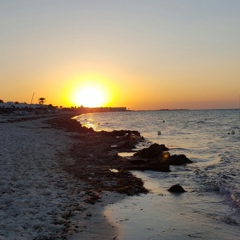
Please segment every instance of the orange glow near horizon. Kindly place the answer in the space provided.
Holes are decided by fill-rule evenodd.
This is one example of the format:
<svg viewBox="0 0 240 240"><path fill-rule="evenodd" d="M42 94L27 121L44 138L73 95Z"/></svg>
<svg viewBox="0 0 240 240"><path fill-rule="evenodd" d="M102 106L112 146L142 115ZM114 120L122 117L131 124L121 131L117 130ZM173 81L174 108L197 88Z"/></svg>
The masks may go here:
<svg viewBox="0 0 240 240"><path fill-rule="evenodd" d="M96 76L91 78L84 76L86 77L77 78L71 82L70 86L67 91L66 96L71 106L97 107L105 107L110 106L110 102L111 104L113 97L114 99L113 92L115 91L112 91L113 87L104 79L100 77L96 77ZM93 80L88 80L90 79L95 79Z"/></svg>
<svg viewBox="0 0 240 240"><path fill-rule="evenodd" d="M191 4L179 4L179 1L146 1L132 1L126 6L125 1L101 1L97 0L87 1L55 1L59 4L47 4L43 1L35 1L31 4L25 1L0 1L1 15L1 28L0 59L1 63L0 76L0 99L6 102L15 102L38 103L38 99L42 97L46 99L45 104L54 106L70 108L87 107L125 107L131 110L189 109L213 109L240 108L240 76L239 65L240 61L239 46L240 33L239 28L239 17L240 1L207 1L191 1Z"/></svg>
<svg viewBox="0 0 240 240"><path fill-rule="evenodd" d="M99 107L103 106L106 102L106 97L101 90L97 89L99 88L88 86L90 87L85 87L79 90L76 90L73 97L74 98L74 102L79 106L92 107Z"/></svg>

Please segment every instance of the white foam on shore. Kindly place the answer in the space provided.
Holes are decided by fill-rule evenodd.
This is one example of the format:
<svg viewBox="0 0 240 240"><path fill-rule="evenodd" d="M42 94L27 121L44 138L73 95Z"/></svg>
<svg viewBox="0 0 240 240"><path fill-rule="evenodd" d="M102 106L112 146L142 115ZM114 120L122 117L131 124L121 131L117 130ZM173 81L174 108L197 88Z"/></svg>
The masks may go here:
<svg viewBox="0 0 240 240"><path fill-rule="evenodd" d="M67 174L62 168L62 164L67 162L70 164L74 161L65 154L74 140L70 137L74 133L67 133L60 130L53 129L43 124L41 119L38 120L12 123L0 123L0 187L0 239L14 240L17 239L48 239L51 237L57 240L61 234L67 220L63 217L78 209L82 211L84 204L81 194L83 183Z"/></svg>

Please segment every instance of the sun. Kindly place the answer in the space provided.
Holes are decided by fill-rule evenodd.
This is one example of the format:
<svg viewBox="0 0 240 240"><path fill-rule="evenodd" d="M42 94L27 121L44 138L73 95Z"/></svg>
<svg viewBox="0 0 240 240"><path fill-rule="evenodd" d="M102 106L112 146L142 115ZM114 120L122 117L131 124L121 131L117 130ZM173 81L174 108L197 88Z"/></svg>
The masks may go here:
<svg viewBox="0 0 240 240"><path fill-rule="evenodd" d="M83 75L77 75L70 78L66 83L64 90L64 96L66 100L67 105L69 106L82 107L80 106L93 108L96 107L111 107L115 103L116 95L116 86L112 83L114 82L107 77L92 74L88 75L87 73Z"/></svg>
<svg viewBox="0 0 240 240"><path fill-rule="evenodd" d="M105 95L101 89L93 86L87 86L89 87L84 87L76 91L74 95L74 101L77 105L87 107L101 107L106 103L106 99Z"/></svg>

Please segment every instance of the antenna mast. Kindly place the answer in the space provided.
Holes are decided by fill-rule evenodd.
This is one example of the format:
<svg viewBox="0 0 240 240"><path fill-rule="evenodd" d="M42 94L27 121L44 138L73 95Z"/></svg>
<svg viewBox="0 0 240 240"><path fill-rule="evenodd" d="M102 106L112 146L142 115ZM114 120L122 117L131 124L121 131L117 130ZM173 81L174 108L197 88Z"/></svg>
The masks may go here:
<svg viewBox="0 0 240 240"><path fill-rule="evenodd" d="M34 97L35 92L34 91L31 99L31 103L30 103L31 105Z"/></svg>

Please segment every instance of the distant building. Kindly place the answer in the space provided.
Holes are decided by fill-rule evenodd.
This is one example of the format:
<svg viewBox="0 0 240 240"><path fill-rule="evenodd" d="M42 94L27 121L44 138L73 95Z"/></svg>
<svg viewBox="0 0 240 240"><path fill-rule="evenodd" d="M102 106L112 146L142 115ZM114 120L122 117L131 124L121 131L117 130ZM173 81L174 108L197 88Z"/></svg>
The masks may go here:
<svg viewBox="0 0 240 240"><path fill-rule="evenodd" d="M4 103L0 103L0 108L9 109L24 109L29 108L34 109L42 107L47 107L47 105L33 104L21 103L8 102Z"/></svg>

